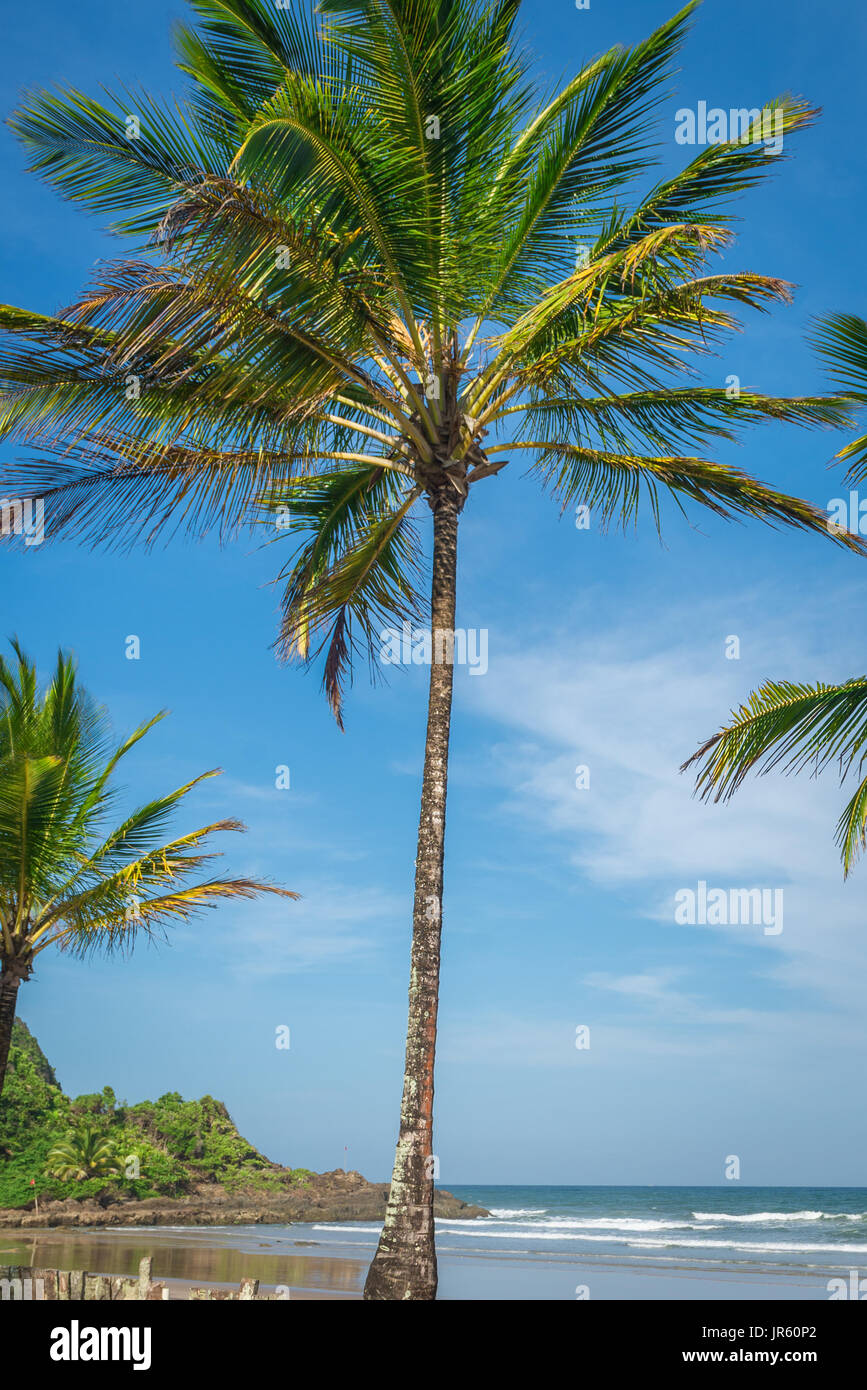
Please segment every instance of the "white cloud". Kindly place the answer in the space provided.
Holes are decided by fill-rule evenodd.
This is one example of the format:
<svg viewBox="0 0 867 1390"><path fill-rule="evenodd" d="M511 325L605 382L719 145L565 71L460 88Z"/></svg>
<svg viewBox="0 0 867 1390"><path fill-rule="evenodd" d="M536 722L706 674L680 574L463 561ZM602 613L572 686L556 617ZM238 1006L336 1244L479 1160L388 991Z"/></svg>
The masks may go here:
<svg viewBox="0 0 867 1390"><path fill-rule="evenodd" d="M329 968L335 963L372 957L385 945L389 930L409 921L411 906L404 897L377 889L322 882L306 886L302 901L263 900L245 912L246 921L230 929L233 943L232 967L241 976L250 977L289 974ZM239 934L243 949L238 951Z"/></svg>
<svg viewBox="0 0 867 1390"><path fill-rule="evenodd" d="M752 778L727 806L708 806L693 798L693 777L678 772L681 763L763 679L773 676L828 679L827 632L819 611L800 615L798 625L753 618L753 600L743 600L750 625L742 661L725 660L724 639L733 630L730 617L710 604L689 613L661 616L652 631L638 618L604 637L578 621L532 647L507 650L499 640L497 661L469 693L476 711L509 731L496 742L491 774L501 791L500 811L562 847L564 865L579 885L582 878L631 900L633 917L648 919L648 943L676 947L679 933L695 931L755 948L755 971L785 986L814 992L817 1001L861 1015L867 980L867 936L864 901L865 863L845 884L832 835L845 798L834 776ZM723 887L782 887L786 903L782 935L764 936L761 927L677 927L674 922L674 893L701 880ZM842 650L833 662L838 679L859 670L860 654ZM631 978L634 991L661 989L662 982L640 974ZM575 789L575 770L579 764L590 767L590 790ZM838 598L825 594L823 602L833 610Z"/></svg>

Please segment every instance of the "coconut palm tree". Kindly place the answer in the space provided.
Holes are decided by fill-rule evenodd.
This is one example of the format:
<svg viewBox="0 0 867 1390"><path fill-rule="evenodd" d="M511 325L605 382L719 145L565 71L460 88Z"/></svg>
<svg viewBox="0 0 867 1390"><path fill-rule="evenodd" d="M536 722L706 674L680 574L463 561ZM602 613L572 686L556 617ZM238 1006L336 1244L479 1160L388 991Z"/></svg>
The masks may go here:
<svg viewBox="0 0 867 1390"><path fill-rule="evenodd" d="M787 773L809 768L814 775L835 764L842 783L853 775L858 783L837 824L836 835L846 878L867 843L867 776L863 776L867 749L867 675L836 684L766 681L732 716L731 721L699 748L680 770L698 765L696 789L704 800L728 801L752 770L762 774L778 768ZM867 405L867 321L849 314L831 314L819 320L811 340L824 361L842 398L854 406ZM867 479L867 435L856 437L836 455L850 464L844 482L855 489ZM840 527L841 522L831 520L828 528Z"/></svg>
<svg viewBox="0 0 867 1390"><path fill-rule="evenodd" d="M267 521L270 539L297 543L283 570L282 653L306 661L322 657L324 688L342 728L342 697L357 652L375 661L385 627L407 620L430 623L432 659L415 878L406 1066L395 1162L384 1231L366 1282L368 1299L434 1298L432 1121L459 517L512 457L565 506L587 505L601 525L633 522L645 506L658 525L664 500L828 535L823 512L701 452L755 421L838 424L841 404L815 398L786 399L698 383L691 355L709 352L738 323L738 312L788 300L791 287L774 276L709 266L732 238L726 203L769 173L760 119L728 143L700 148L677 174L652 176L652 123L694 2L632 49L614 48L583 67L562 89L540 94L515 35L520 0L321 0L317 12L262 0L192 0L199 25L179 28L180 66L193 82L183 106L167 107L136 91L97 101L77 91L33 95L12 120L36 171L139 246L136 257L106 267L75 306L53 318L12 307L1 310L0 379L7 391L0 427L29 443L33 456L5 471L17 501L44 499L49 534L123 543ZM765 110L787 139L815 117L806 101L784 96ZM425 597L423 517L432 521L430 598ZM832 539L859 550L858 540L839 532Z"/></svg>
<svg viewBox="0 0 867 1390"><path fill-rule="evenodd" d="M155 938L167 927L187 920L198 910L224 899L251 898L265 891L295 898L293 893L247 878L209 878L183 883L214 855L202 852L207 837L216 831L245 829L237 820L223 819L166 842L162 836L173 811L196 785L218 774L218 768L140 807L111 829L105 824L115 796L110 782L120 762L165 715L158 713L112 750L106 715L91 699L78 680L72 658L60 652L51 680L40 691L35 667L13 641L14 664L0 656L0 1093L5 1076L19 989L31 976L37 959L52 946L81 957L93 952L129 951L141 936Z"/></svg>
<svg viewBox="0 0 867 1390"><path fill-rule="evenodd" d="M46 1173L64 1180L83 1180L95 1177L114 1175L120 1171L115 1150L109 1138L92 1125L83 1125L55 1142L50 1149L46 1159Z"/></svg>

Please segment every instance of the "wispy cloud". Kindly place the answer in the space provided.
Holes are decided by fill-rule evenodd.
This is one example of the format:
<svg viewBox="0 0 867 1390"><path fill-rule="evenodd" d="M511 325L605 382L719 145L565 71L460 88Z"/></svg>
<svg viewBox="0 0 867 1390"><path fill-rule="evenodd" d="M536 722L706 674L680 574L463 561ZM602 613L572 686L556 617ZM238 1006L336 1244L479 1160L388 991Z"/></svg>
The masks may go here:
<svg viewBox="0 0 867 1390"><path fill-rule="evenodd" d="M827 652L813 650L799 632L756 620L746 599L750 620L744 660L725 660L724 639L732 630L730 616L710 603L689 616L667 613L648 640L646 627L628 622L607 636L575 640L581 626L552 633L534 647L499 651L497 663L469 695L478 711L508 731L498 740L491 775L501 789L499 811L561 847L563 861L575 878L629 897L635 919L647 919L648 945L675 947L687 932L747 945L756 951L754 968L784 986L807 990L830 1005L860 1014L867 981L867 943L863 889L866 865L844 884L832 833L844 799L834 777L788 779L776 775L748 781L728 806L707 806L694 799L692 779L677 769L703 738L715 731L755 685L771 674L827 678ZM765 936L759 928L674 925L674 894L701 881L727 886L784 888L786 925L780 937ZM836 676L857 668L858 655L840 653ZM577 766L589 767L589 790L576 789ZM640 974L632 978L634 990L662 988Z"/></svg>
<svg viewBox="0 0 867 1390"><path fill-rule="evenodd" d="M300 902L267 901L248 910L242 930L243 951L237 952L237 939L231 967L240 977L260 977L327 969L336 963L372 958L388 944L390 932L409 920L410 906L403 897L374 887L369 888L320 882L309 886Z"/></svg>

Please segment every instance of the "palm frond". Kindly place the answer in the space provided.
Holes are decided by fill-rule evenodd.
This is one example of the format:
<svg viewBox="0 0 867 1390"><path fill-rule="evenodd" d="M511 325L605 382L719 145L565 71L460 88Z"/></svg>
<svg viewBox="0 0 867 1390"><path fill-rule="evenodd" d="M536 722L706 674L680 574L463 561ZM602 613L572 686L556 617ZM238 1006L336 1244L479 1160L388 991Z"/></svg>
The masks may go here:
<svg viewBox="0 0 867 1390"><path fill-rule="evenodd" d="M117 952L129 954L142 936L148 939L164 939L167 928L186 923L205 908L214 908L222 901L250 900L267 893L294 900L298 900L298 894L252 878L212 879L156 896L132 900L128 897L119 904L111 893L101 907L95 898L88 904L89 912L62 917L55 933L36 948L35 954L53 944L77 958L85 958L95 953L110 954Z"/></svg>
<svg viewBox="0 0 867 1390"><path fill-rule="evenodd" d="M853 768L862 769L867 751L867 676L834 685L768 681L751 695L747 703L732 713L731 722L706 742L682 765L681 772L697 766L696 791L703 800L724 801L731 798L752 770L762 776L778 768L788 774L810 768L815 776L836 763L842 782ZM864 845L867 822L867 782L863 779L838 822L837 834L846 876Z"/></svg>
<svg viewBox="0 0 867 1390"><path fill-rule="evenodd" d="M110 751L106 716L79 683L72 659L60 653L52 680L40 691L36 670L15 641L16 665L0 657L0 960L28 972L35 956L55 943L70 948L131 946L140 930L150 932L224 897L275 893L295 899L296 893L247 877L188 882L213 855L206 844L216 832L244 830L237 819L224 818L166 841L165 834L169 819L196 786L219 772L215 768L144 804L109 831L103 824L112 800L111 780L120 762L163 716L147 721Z"/></svg>
<svg viewBox="0 0 867 1390"><path fill-rule="evenodd" d="M833 381L843 399L860 407L867 405L867 323L863 318L849 314L831 314L817 320L810 340L829 370ZM854 439L840 451L838 458L850 463L844 480L855 488L867 479L867 434Z"/></svg>
<svg viewBox="0 0 867 1390"><path fill-rule="evenodd" d="M774 527L784 526L823 534L858 554L867 554L867 543L860 537L830 525L827 514L806 500L780 493L734 467L690 456L654 457L611 453L556 441L541 440L502 447L532 450L540 456L533 469L566 509L577 501L594 509L604 529L614 523L623 526L636 522L642 501L647 502L656 526L660 526L660 496L667 492L682 510L684 502L695 502L724 519L751 517Z"/></svg>
<svg viewBox="0 0 867 1390"><path fill-rule="evenodd" d="M365 650L371 662L383 628L418 616L425 607L416 587L422 565L418 539L409 514L421 491L407 486L386 469L360 468L334 470L313 484L312 480L277 490L262 503L285 535L310 534L278 577L284 588L279 649L284 658L309 661L325 649L324 690L341 729L343 688L353 650Z"/></svg>

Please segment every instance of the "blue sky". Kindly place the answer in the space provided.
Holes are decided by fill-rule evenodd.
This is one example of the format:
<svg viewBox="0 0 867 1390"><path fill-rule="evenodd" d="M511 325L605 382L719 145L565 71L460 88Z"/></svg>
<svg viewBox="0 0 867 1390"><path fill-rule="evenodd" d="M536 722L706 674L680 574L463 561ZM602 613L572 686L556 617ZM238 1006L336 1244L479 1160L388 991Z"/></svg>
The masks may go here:
<svg viewBox="0 0 867 1390"><path fill-rule="evenodd" d="M863 1183L867 865L843 885L832 834L844 798L833 781L767 779L750 785L725 809L698 805L677 766L763 678L842 679L863 669L864 564L819 540L669 513L661 546L649 522L628 537L581 531L512 469L478 488L462 520L458 625L489 630L489 672L480 678L458 669L449 816L436 1146L442 1182L721 1183L726 1155L738 1154L746 1184ZM412 868L425 712L424 671L398 672L374 690L360 671L340 735L311 673L278 667L271 649L276 619L273 554L243 540L221 552L211 543L119 558L64 545L0 554L3 634L15 632L44 667L59 642L77 653L83 679L110 711L119 734L164 706L173 713L128 762L125 783L136 801L218 764L226 775L201 789L177 825L239 814L250 834L226 839L226 867L266 875L304 894L302 903L229 906L126 961L47 960L22 994L21 1009L72 1094L110 1084L130 1102L171 1090L222 1097L243 1133L275 1160L322 1169L348 1164L379 1180L390 1174L402 1069ZM751 318L706 374L778 394L820 390L824 380L802 336L813 313L865 309L854 288L865 206L861 96L867 17L846 2L705 0L660 124L660 159L675 166L674 110L687 105L752 106L791 90L825 109L764 186L742 201L737 243L725 263L797 282L795 305ZM120 77L166 95L184 84L172 65L169 27L185 6L154 0L147 7L51 0L6 20L1 105L11 111L22 88L60 81L91 91ZM5 193L0 298L48 312L70 303L98 258L122 253L97 224L24 172L21 152L7 131L0 138ZM674 11L674 0L592 0L591 9L527 0L524 26L543 78L554 80L615 41L634 42ZM828 463L846 436L767 427L717 454L824 506L844 491ZM784 888L785 930L773 937L757 927L675 926L674 894L697 883ZM141 660L125 660L124 638L141 637ZM277 765L290 765L291 790L275 790ZM275 1049L275 1028L290 1025L292 1049ZM590 790L575 789L576 765L590 766ZM590 1027L590 1050L574 1048L577 1026ZM740 660L725 659L726 637L740 637Z"/></svg>

